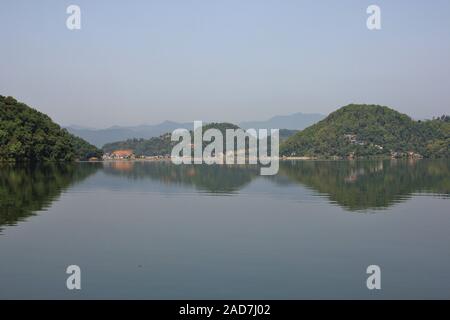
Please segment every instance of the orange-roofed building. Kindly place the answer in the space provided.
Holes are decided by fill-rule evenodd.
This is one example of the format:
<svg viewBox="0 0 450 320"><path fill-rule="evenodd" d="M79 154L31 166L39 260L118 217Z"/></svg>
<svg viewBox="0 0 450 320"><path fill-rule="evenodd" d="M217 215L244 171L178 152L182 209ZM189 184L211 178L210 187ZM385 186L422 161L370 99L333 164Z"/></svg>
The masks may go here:
<svg viewBox="0 0 450 320"><path fill-rule="evenodd" d="M134 157L133 150L115 150L117 151L113 151L111 154L112 157L118 159L128 159Z"/></svg>

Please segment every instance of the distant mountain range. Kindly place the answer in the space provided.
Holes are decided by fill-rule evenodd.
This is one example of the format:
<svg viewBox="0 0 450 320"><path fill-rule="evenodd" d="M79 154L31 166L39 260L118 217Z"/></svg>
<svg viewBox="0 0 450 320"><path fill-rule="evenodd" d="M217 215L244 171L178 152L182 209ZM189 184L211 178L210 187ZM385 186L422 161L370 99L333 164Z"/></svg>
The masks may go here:
<svg viewBox="0 0 450 320"><path fill-rule="evenodd" d="M303 113L299 112L294 114L288 115L278 115L273 117L268 120L264 121L257 121L243 122L239 124L240 127L246 129L252 128L257 129L272 129L270 128L278 129L301 130L325 118L327 116L320 114L313 114Z"/></svg>
<svg viewBox="0 0 450 320"><path fill-rule="evenodd" d="M123 141L128 139L139 138L148 139L153 137L157 137L178 128L185 128L189 129L193 127L193 122L183 123L169 121L165 121L155 125L144 125L127 127L115 126L109 128L103 129L84 128L79 126L73 125L66 127L69 132L82 138L96 146L101 147L108 143ZM301 130L325 118L325 115L315 114L296 113L291 115L275 116L266 121L260 121L244 122L239 125L242 128L247 129L249 128L260 129L264 128L269 129L274 128L294 130Z"/></svg>
<svg viewBox="0 0 450 320"><path fill-rule="evenodd" d="M101 147L105 144L135 138L141 138L148 139L153 137L157 137L165 133L170 132L178 128L188 128L192 127L192 123L180 123L169 121L165 121L155 125L144 125L129 127L114 126L106 129L100 129L84 128L76 126L65 127L69 132L82 138L96 146Z"/></svg>

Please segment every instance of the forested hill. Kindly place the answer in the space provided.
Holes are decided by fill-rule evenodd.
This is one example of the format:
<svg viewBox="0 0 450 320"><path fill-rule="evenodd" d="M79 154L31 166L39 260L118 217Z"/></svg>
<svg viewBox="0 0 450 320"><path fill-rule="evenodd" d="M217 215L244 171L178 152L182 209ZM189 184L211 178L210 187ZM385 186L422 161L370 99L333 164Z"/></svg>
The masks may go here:
<svg viewBox="0 0 450 320"><path fill-rule="evenodd" d="M102 149L106 154L116 150L125 149L133 150L133 153L138 156L170 155L173 147L179 142L171 142L171 133L166 133L166 134L148 139L130 139L123 141L105 144ZM225 138L226 129L238 129L239 127L230 123L211 123L203 125L202 130L204 132L209 129L218 129ZM193 137L192 129L191 131L191 137ZM203 146L208 143L203 142Z"/></svg>
<svg viewBox="0 0 450 320"><path fill-rule="evenodd" d="M82 139L71 134L54 122L46 115L22 103L11 97L5 97L0 95L0 161L60 161L85 160L91 157L100 157L103 152Z"/></svg>
<svg viewBox="0 0 450 320"><path fill-rule="evenodd" d="M351 104L331 113L328 117L287 139L281 146L280 154L287 156L305 156L328 157L334 156L345 157L350 155L355 156L369 156L414 153L427 157L449 157L450 133L450 119L447 115L436 119L424 121L414 121L408 116L387 107L375 105L359 105Z"/></svg>

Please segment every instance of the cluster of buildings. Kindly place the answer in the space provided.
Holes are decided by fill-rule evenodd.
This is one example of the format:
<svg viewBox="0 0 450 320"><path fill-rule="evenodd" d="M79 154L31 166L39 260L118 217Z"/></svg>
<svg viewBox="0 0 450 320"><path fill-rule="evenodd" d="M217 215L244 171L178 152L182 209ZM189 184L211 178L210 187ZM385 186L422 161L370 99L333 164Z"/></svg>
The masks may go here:
<svg viewBox="0 0 450 320"><path fill-rule="evenodd" d="M412 151L404 152L396 151L392 151L390 152L392 160L393 159L402 158L421 159L424 157L420 154ZM355 134L344 134L344 138L348 140L351 144L358 145L367 145L368 143L362 140L358 140L357 135ZM379 145L375 144L371 144L371 146L373 146L380 150L383 150L383 147ZM349 159L355 158L355 153L353 152L348 155Z"/></svg>
<svg viewBox="0 0 450 320"><path fill-rule="evenodd" d="M170 155L145 156L136 156L133 151L134 150L116 150L109 153L105 153L102 158L102 160L106 161L119 160L137 160L135 159L150 160L154 161L159 160L163 160L170 159Z"/></svg>
<svg viewBox="0 0 450 320"><path fill-rule="evenodd" d="M351 144L360 145L367 145L367 142L360 140L357 139L357 135L355 134L344 134L344 138L346 138ZM373 146L380 150L383 150L383 147L379 145L375 144L373 144Z"/></svg>
<svg viewBox="0 0 450 320"><path fill-rule="evenodd" d="M392 151L391 154L391 158L395 159L400 158L405 158L418 159L422 159L423 157L421 154L413 152L414 151L404 152Z"/></svg>
<svg viewBox="0 0 450 320"><path fill-rule="evenodd" d="M104 160L132 160L136 158L133 152L133 150L117 150L110 153L105 153L102 158Z"/></svg>

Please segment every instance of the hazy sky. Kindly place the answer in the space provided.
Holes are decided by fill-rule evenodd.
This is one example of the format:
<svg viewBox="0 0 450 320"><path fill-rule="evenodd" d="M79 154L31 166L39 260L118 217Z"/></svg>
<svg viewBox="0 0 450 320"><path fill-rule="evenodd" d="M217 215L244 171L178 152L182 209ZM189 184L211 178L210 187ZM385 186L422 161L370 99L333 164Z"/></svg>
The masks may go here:
<svg viewBox="0 0 450 320"><path fill-rule="evenodd" d="M74 124L97 127L154 123L168 119L176 121L209 120L240 121L265 119L277 114L288 114L298 112L318 112L326 114L348 103L371 103L387 105L416 118L426 118L450 112L450 0L418 1L313 0L309 1L229 0L100 1L96 0L36 1L0 0L0 95L11 95L49 115L61 125ZM74 3L81 7L82 30L72 32L66 28L66 7ZM382 31L369 31L366 26L366 9L371 3L381 6Z"/></svg>

